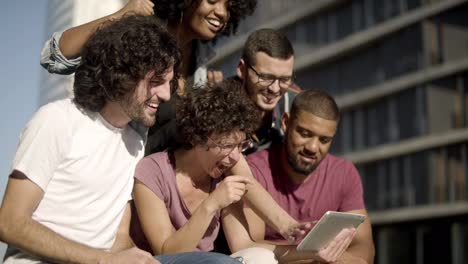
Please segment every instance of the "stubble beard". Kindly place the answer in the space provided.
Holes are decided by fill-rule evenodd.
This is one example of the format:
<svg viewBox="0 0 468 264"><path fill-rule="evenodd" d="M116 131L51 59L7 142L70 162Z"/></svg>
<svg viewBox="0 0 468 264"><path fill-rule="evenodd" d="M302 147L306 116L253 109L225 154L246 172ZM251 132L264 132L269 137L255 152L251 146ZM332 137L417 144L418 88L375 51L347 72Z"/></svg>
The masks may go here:
<svg viewBox="0 0 468 264"><path fill-rule="evenodd" d="M317 167L320 162L321 161L318 161L312 164L308 163L305 163L301 161L298 153L294 153L288 149L289 142L288 135L286 135L285 140L285 148L287 159L289 165L295 172L303 175L306 176L310 175Z"/></svg>
<svg viewBox="0 0 468 264"><path fill-rule="evenodd" d="M131 120L136 122L141 123L147 127L150 127L154 125L156 120L156 116L154 115L151 116L146 114L145 111L146 106L144 102L142 103L138 103L136 99L131 96L130 96L125 99L124 100L122 104L122 108L127 115L128 115Z"/></svg>

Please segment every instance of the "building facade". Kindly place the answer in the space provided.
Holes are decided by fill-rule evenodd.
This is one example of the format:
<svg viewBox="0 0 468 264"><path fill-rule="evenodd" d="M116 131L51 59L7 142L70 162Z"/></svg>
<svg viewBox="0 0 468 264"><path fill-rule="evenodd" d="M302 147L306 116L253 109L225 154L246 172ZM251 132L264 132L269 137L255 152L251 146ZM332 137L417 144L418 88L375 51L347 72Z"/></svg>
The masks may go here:
<svg viewBox="0 0 468 264"><path fill-rule="evenodd" d="M330 92L336 99L342 111L342 119L331 152L348 158L358 166L364 186L366 205L372 221L376 248L376 263L468 263L468 2L460 0L327 0L304 1L260 0L256 13L243 24L238 35L227 42L220 41L217 46L218 54L211 64L211 68L220 68L226 76L234 74L248 30L267 27L279 29L286 33L293 43L296 53L295 71L297 84L304 89L318 88Z"/></svg>

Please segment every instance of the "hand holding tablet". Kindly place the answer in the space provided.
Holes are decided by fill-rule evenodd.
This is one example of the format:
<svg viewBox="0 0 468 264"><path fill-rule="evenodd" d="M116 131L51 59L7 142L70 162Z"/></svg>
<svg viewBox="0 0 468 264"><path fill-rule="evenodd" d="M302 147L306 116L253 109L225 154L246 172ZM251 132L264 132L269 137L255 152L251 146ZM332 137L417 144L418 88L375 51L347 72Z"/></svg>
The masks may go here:
<svg viewBox="0 0 468 264"><path fill-rule="evenodd" d="M318 251L324 247L340 233L343 229L348 228L357 228L365 220L366 216L358 214L346 213L329 211L322 216L322 217L297 247L297 251Z"/></svg>

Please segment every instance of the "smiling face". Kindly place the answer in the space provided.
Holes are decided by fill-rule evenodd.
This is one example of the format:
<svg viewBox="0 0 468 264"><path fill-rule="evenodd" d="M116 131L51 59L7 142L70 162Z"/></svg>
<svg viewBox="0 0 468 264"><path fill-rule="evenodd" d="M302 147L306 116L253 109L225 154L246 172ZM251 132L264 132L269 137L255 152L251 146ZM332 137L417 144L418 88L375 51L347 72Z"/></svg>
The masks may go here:
<svg viewBox="0 0 468 264"><path fill-rule="evenodd" d="M196 157L199 157L198 162L204 171L212 178L218 178L222 176L224 172L236 164L239 159L241 154L241 150L239 147L246 137L245 133L241 132L234 132L220 135L211 135L209 138L207 143L203 145L197 145L192 149L197 153Z"/></svg>
<svg viewBox="0 0 468 264"><path fill-rule="evenodd" d="M221 32L225 25L229 20L229 0L195 0L193 4L185 12L183 19L183 26L191 31L197 39L208 40L214 39L216 35Z"/></svg>
<svg viewBox="0 0 468 264"><path fill-rule="evenodd" d="M306 177L315 170L315 169L325 157L329 150L337 128L337 121L329 120L319 117L311 113L304 111L298 111L296 117L291 117L285 114L282 119L282 127L286 134L285 147L287 162L288 166L287 170L294 172L292 174L299 175L303 178Z"/></svg>
<svg viewBox="0 0 468 264"><path fill-rule="evenodd" d="M157 78L153 71L147 74L144 79L138 82L137 86L133 93L126 98L121 102L121 106L125 114L132 120L143 123L144 125L149 127L155 124L156 118L156 113L160 103L170 99L170 82L174 75L172 66L168 71L162 74L161 78Z"/></svg>
<svg viewBox="0 0 468 264"><path fill-rule="evenodd" d="M284 88L284 84L280 84L281 80L292 79L293 74L294 56L286 59L273 58L263 52L258 52L255 54L254 65L249 65L242 59L238 67L238 75L240 78L245 80L246 89L249 97L254 101L258 108L264 111L272 111L286 91L288 87ZM265 85L263 79L270 80L276 79L269 85Z"/></svg>

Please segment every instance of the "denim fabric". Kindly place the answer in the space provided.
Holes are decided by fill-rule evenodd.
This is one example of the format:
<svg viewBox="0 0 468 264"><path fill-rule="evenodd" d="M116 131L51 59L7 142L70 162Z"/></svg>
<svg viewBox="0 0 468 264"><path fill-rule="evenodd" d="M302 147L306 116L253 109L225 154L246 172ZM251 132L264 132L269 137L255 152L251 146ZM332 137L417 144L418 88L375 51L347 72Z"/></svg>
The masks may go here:
<svg viewBox="0 0 468 264"><path fill-rule="evenodd" d="M163 264L186 264L184 263L191 264L240 264L242 263L231 257L230 256L218 253L210 252L186 252L188 253L166 254L161 255L154 257Z"/></svg>
<svg viewBox="0 0 468 264"><path fill-rule="evenodd" d="M41 66L45 68L48 72L57 74L68 75L74 73L76 69L79 65L81 61L81 57L73 59L67 59L61 52L58 45L60 39L63 32L57 32L53 34L52 38L47 41L44 46L41 52L41 57L40 62Z"/></svg>

